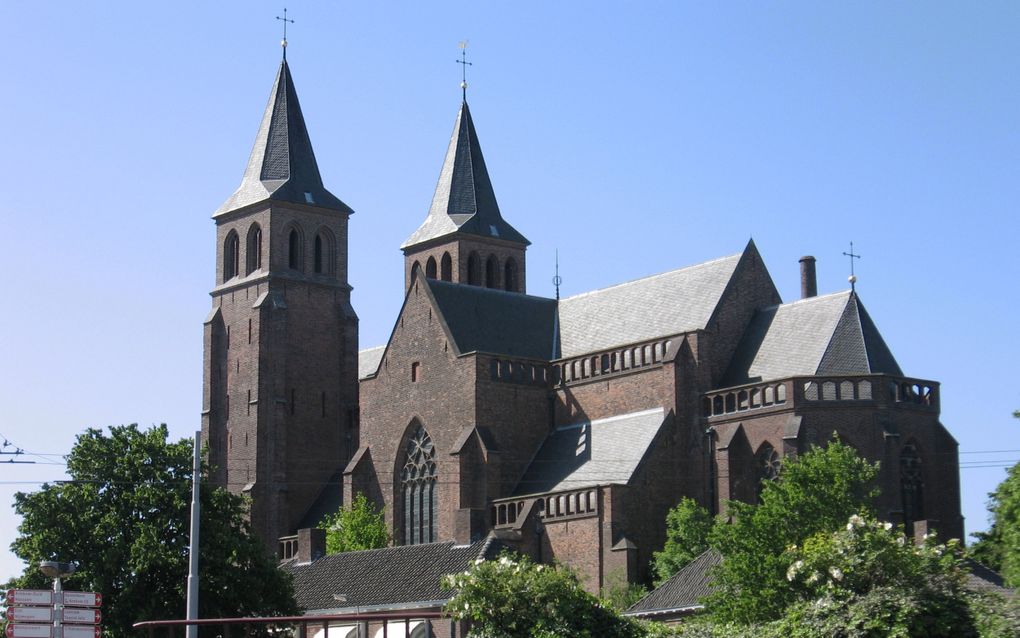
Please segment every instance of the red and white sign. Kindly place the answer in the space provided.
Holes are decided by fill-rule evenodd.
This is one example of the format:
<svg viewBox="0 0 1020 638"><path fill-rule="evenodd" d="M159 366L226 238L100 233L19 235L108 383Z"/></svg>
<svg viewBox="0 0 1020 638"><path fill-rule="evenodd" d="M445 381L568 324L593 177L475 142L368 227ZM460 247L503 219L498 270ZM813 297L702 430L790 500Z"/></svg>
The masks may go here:
<svg viewBox="0 0 1020 638"><path fill-rule="evenodd" d="M87 592L66 591L62 592L64 605L75 607L99 607L102 603L102 595L94 592Z"/></svg>
<svg viewBox="0 0 1020 638"><path fill-rule="evenodd" d="M75 608L68 608L66 607L62 609L62 621L66 623L98 624L101 620L101 612L95 609Z"/></svg>
<svg viewBox="0 0 1020 638"><path fill-rule="evenodd" d="M12 589L7 591L6 600L6 605L49 605L53 603L53 592L49 590Z"/></svg>
<svg viewBox="0 0 1020 638"><path fill-rule="evenodd" d="M38 622L47 623L52 621L52 607L9 607L7 613L8 619L17 622Z"/></svg>
<svg viewBox="0 0 1020 638"><path fill-rule="evenodd" d="M17 624L12 622L7 624L6 633L6 638L51 638L53 625L35 624Z"/></svg>
<svg viewBox="0 0 1020 638"><path fill-rule="evenodd" d="M101 630L98 626L80 625L65 625L60 628L62 632L62 638L101 638Z"/></svg>

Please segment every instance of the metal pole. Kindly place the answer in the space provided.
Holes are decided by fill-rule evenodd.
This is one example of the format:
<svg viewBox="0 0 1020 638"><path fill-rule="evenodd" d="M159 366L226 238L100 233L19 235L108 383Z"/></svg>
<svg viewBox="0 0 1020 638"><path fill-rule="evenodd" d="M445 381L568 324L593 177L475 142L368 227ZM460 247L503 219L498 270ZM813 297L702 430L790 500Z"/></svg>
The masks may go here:
<svg viewBox="0 0 1020 638"><path fill-rule="evenodd" d="M198 619L199 592L198 587L198 567L200 519L200 477L201 455L201 432L196 432L194 443L193 475L189 551L189 570L187 582L187 620L194 620ZM186 638L198 638L198 625L188 624L186 631Z"/></svg>
<svg viewBox="0 0 1020 638"><path fill-rule="evenodd" d="M62 584L59 574L53 581L54 602L53 607L54 620L53 621L53 638L62 638L62 625L61 627L63 603L62 602Z"/></svg>

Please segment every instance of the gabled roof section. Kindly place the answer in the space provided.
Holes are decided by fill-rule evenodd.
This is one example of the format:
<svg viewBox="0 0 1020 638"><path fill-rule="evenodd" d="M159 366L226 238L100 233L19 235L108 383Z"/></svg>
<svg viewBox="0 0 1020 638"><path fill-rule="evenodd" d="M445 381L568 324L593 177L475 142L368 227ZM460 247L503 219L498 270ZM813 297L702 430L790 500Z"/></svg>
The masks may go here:
<svg viewBox="0 0 1020 638"><path fill-rule="evenodd" d="M556 300L522 294L419 277L431 297L459 353L480 352L532 359L547 360L554 358Z"/></svg>
<svg viewBox="0 0 1020 638"><path fill-rule="evenodd" d="M617 346L706 328L742 257L742 253L563 299L561 299L559 316L562 357L566 358Z"/></svg>
<svg viewBox="0 0 1020 638"><path fill-rule="evenodd" d="M638 412L559 427L550 434L527 470L515 491L516 495L531 494L609 484L628 484L665 422L666 416L663 407Z"/></svg>
<svg viewBox="0 0 1020 638"><path fill-rule="evenodd" d="M354 213L349 207L327 190L323 185L288 64L285 59L280 67L240 186L215 213L214 217L266 200L296 203L334 210L348 215Z"/></svg>
<svg viewBox="0 0 1020 638"><path fill-rule="evenodd" d="M369 609L376 610L441 605L457 592L442 589L440 582L443 575L463 572L478 559L489 560L495 558L503 547L499 541L490 537L469 545L456 545L452 542L411 545L328 555L305 564L286 563L280 567L292 575L297 604L308 613L328 613ZM334 594L344 594L345 602L337 602Z"/></svg>
<svg viewBox="0 0 1020 638"><path fill-rule="evenodd" d="M358 376L359 380L373 375L377 372L380 363L385 352L386 345L369 348L359 351L358 356Z"/></svg>
<svg viewBox="0 0 1020 638"><path fill-rule="evenodd" d="M527 245L529 241L501 217L492 185L490 180L467 102L463 101L459 111L429 212L425 222L401 245L402 249L455 233L460 233L521 243Z"/></svg>
<svg viewBox="0 0 1020 638"><path fill-rule="evenodd" d="M796 376L883 373L899 376L903 373L854 291L844 291L827 295L809 298L764 309L758 312L752 320L736 352L722 384L727 386Z"/></svg>
<svg viewBox="0 0 1020 638"><path fill-rule="evenodd" d="M711 569L721 563L722 557L716 550L708 549L628 609L625 614L640 617L690 613L703 607L700 601L711 593Z"/></svg>

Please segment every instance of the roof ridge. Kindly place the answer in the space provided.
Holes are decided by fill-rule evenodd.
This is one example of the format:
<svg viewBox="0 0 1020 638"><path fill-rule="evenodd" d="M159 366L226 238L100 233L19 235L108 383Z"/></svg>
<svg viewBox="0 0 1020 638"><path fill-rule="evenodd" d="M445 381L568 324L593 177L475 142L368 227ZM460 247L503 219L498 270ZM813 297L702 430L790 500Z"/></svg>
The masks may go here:
<svg viewBox="0 0 1020 638"><path fill-rule="evenodd" d="M783 307L789 307L799 304L806 305L812 302L848 295L852 292L848 289L805 298L800 298L795 300L761 308L760 311L766 311Z"/></svg>
<svg viewBox="0 0 1020 638"><path fill-rule="evenodd" d="M442 286L448 286L452 288L458 289L462 288L481 292L484 294L492 293L497 295L510 296L514 298L524 298L555 303L556 299L531 294L505 290L497 288L490 288L478 285L448 281L432 278L424 278L424 281L429 282L428 285L438 284Z"/></svg>
<svg viewBox="0 0 1020 638"><path fill-rule="evenodd" d="M678 268L665 271L600 288L580 293L567 297L562 298L561 301L568 301L573 300L619 288L636 284L684 271L689 271L721 262L729 260L739 259L745 253L741 252Z"/></svg>

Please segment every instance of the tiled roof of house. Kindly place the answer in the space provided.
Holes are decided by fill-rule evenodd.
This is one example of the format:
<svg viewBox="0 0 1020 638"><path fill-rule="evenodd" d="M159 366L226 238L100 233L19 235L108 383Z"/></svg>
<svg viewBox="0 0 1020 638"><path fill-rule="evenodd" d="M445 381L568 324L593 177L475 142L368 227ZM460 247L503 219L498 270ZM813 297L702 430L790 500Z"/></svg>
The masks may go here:
<svg viewBox="0 0 1020 638"><path fill-rule="evenodd" d="M990 593L1012 597L1016 596L1016 592L1012 589L1006 587L1003 579L1001 575L978 562L970 559L965 559L965 565L969 571L965 582L965 586L972 591L983 593Z"/></svg>
<svg viewBox="0 0 1020 638"><path fill-rule="evenodd" d="M386 346L377 346L359 351L358 356L358 378L363 379L373 374L377 371L382 358L385 352Z"/></svg>
<svg viewBox="0 0 1020 638"><path fill-rule="evenodd" d="M484 160L468 105L464 100L459 111L429 212L424 222L402 245L402 249L458 232L482 237L493 238L526 244L531 243L502 218Z"/></svg>
<svg viewBox="0 0 1020 638"><path fill-rule="evenodd" d="M378 610L441 605L455 593L442 588L440 582L444 575L465 571L478 559L491 560L504 548L498 540L490 537L469 545L457 545L452 542L411 545L328 555L309 563L299 564L292 561L281 566L292 575L297 603L307 613L337 613L357 610Z"/></svg>
<svg viewBox="0 0 1020 638"><path fill-rule="evenodd" d="M631 615L652 617L662 614L678 614L694 611L701 608L701 600L711 592L711 569L721 562L721 554L711 549L703 553L628 609L626 614Z"/></svg>
<svg viewBox="0 0 1020 638"><path fill-rule="evenodd" d="M279 201L310 205L334 210L350 215L352 210L324 187L322 181L287 62L284 59L280 67L240 186L215 213L213 217L265 200Z"/></svg>
<svg viewBox="0 0 1020 638"><path fill-rule="evenodd" d="M883 373L899 376L903 373L856 294L849 290L766 308L755 314L735 354L721 385L728 386L794 376Z"/></svg>
<svg viewBox="0 0 1020 638"><path fill-rule="evenodd" d="M562 299L560 303L559 319L562 356L566 358L617 346L706 328L743 254L739 254Z"/></svg>
<svg viewBox="0 0 1020 638"><path fill-rule="evenodd" d="M665 422L665 411L661 408L649 410L560 427L551 433L530 465L516 489L515 494L530 494L600 485L628 483Z"/></svg>

